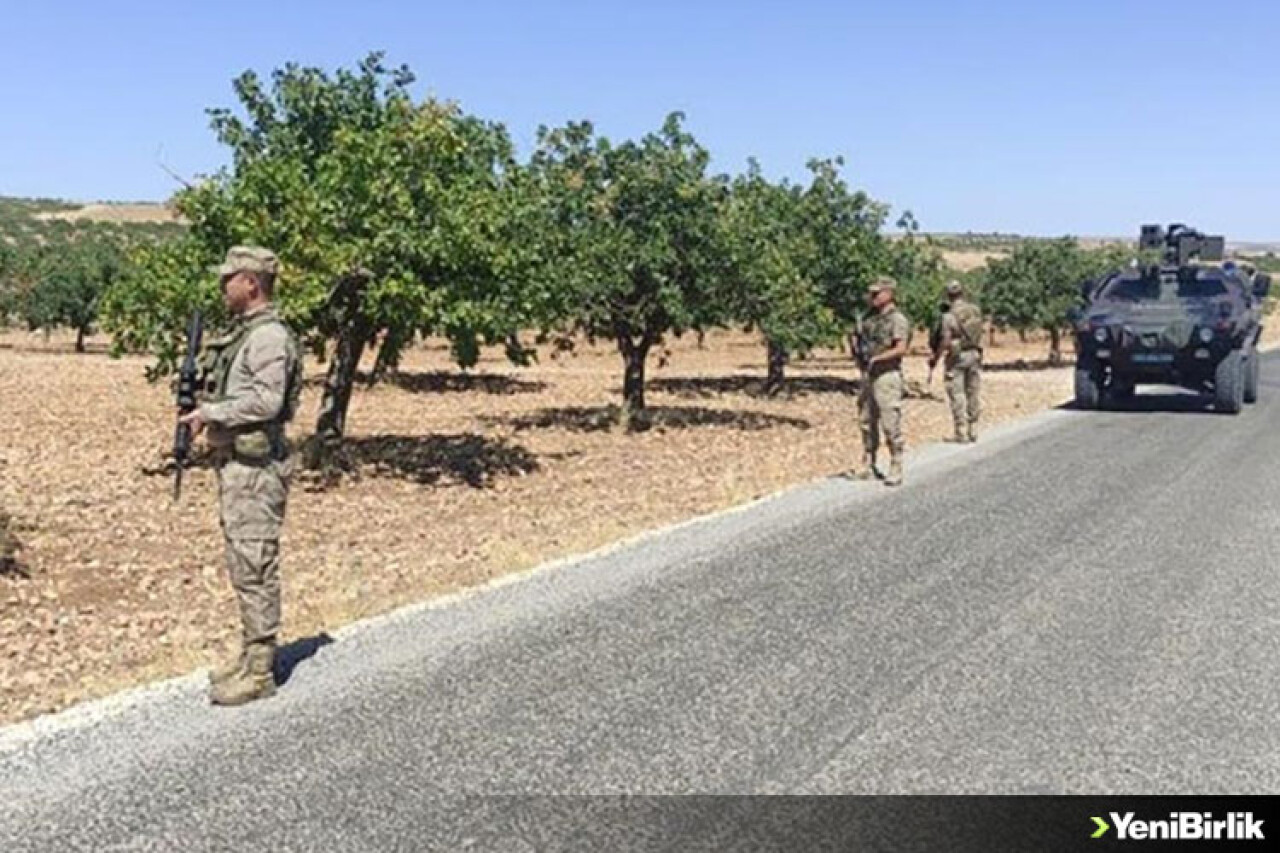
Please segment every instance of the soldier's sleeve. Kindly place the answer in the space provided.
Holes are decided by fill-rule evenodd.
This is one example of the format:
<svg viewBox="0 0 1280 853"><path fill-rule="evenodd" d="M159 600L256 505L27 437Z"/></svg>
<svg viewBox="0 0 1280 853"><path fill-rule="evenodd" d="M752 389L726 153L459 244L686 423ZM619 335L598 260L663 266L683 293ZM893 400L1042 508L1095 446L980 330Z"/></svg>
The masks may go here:
<svg viewBox="0 0 1280 853"><path fill-rule="evenodd" d="M289 350L286 330L279 324L272 323L255 330L246 342L240 356L243 368L250 376L250 383L222 402L205 404L200 407L201 416L207 422L230 428L271 421L279 414L284 403L289 370Z"/></svg>
<svg viewBox="0 0 1280 853"><path fill-rule="evenodd" d="M959 323L953 312L947 312L942 316L941 326L942 336L954 339L958 336L959 330Z"/></svg>
<svg viewBox="0 0 1280 853"><path fill-rule="evenodd" d="M906 343L910 333L910 325L905 315L899 312L895 312L890 327L891 336L892 340Z"/></svg>

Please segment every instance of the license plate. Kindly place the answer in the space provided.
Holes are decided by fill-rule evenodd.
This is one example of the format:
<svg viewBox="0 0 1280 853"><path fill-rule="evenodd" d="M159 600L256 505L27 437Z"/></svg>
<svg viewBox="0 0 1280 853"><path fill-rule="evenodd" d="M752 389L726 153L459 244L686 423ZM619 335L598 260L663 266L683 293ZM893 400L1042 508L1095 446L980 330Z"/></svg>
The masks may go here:
<svg viewBox="0 0 1280 853"><path fill-rule="evenodd" d="M1139 364L1168 364L1173 362L1174 358L1173 354L1157 353L1137 353L1132 356L1132 362Z"/></svg>

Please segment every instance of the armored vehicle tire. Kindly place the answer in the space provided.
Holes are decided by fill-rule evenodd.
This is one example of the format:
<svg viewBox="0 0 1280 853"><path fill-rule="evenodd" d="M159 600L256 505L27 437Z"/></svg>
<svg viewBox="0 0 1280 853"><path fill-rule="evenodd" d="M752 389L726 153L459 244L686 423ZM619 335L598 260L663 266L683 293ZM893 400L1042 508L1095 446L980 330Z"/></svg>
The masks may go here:
<svg viewBox="0 0 1280 853"><path fill-rule="evenodd" d="M1136 387L1134 382L1124 378L1118 380L1113 379L1109 390L1112 397L1117 400L1129 400L1133 399L1136 393Z"/></svg>
<svg viewBox="0 0 1280 853"><path fill-rule="evenodd" d="M1098 379L1091 369L1078 367L1075 371L1074 387L1075 391L1075 404L1077 409L1091 410L1099 407L1100 397L1100 391Z"/></svg>
<svg viewBox="0 0 1280 853"><path fill-rule="evenodd" d="M1256 403L1257 399L1260 374L1260 357L1256 347L1251 347L1249 353L1244 373L1243 402L1250 404Z"/></svg>
<svg viewBox="0 0 1280 853"><path fill-rule="evenodd" d="M1233 350L1216 366L1214 383L1214 396L1215 410L1234 415L1241 410L1244 401L1245 365L1241 350Z"/></svg>

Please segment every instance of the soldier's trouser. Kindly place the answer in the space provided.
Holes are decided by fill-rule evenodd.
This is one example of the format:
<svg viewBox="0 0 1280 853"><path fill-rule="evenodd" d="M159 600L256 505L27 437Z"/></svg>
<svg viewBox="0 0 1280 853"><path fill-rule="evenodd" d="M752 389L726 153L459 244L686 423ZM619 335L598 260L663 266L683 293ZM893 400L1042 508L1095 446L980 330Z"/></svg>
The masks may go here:
<svg viewBox="0 0 1280 853"><path fill-rule="evenodd" d="M221 464L218 469L220 517L225 543L226 564L231 584L236 592L241 612L243 639L246 644L275 637L280 631L281 601L279 571L279 537L286 507L290 465L289 461L271 461L260 465L248 464L232 459Z"/></svg>
<svg viewBox="0 0 1280 853"><path fill-rule="evenodd" d="M956 432L962 434L978 421L981 410L980 396L981 384L981 352L977 350L968 350L961 353L947 365L945 382Z"/></svg>
<svg viewBox="0 0 1280 853"><path fill-rule="evenodd" d="M892 456L901 456L905 448L901 424L901 412L904 386L900 368L865 377L859 390L859 422L864 452L875 454L878 449L881 429Z"/></svg>

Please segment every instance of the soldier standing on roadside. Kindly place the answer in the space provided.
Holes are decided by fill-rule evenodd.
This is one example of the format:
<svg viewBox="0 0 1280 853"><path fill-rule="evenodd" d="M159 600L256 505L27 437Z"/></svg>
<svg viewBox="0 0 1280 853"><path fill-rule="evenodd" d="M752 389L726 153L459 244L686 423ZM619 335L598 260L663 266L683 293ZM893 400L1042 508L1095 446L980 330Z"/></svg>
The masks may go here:
<svg viewBox="0 0 1280 853"><path fill-rule="evenodd" d="M862 323L859 334L869 358L863 369L863 375L858 398L863 457L857 476L863 479L876 475L876 457L882 429L891 454L890 470L885 480L886 485L897 486L903 481L902 459L905 449L901 416L904 387L901 361L907 350L911 324L895 304L896 283L892 278L880 277L871 285L868 292L873 315Z"/></svg>
<svg viewBox="0 0 1280 853"><path fill-rule="evenodd" d="M954 434L952 441L959 443L971 443L976 441L976 424L981 412L980 392L983 349L981 345L984 321L981 311L977 306L965 299L962 284L953 280L945 286L951 309L942 316L940 340L929 361L931 370L940 358L945 360L945 382L953 416Z"/></svg>
<svg viewBox="0 0 1280 853"><path fill-rule="evenodd" d="M224 302L236 321L230 333L208 344L204 357L206 384L202 404L180 420L190 425L193 435L208 427L207 440L213 450L218 479L220 517L229 576L239 602L242 624L242 643L240 656L211 673L211 702L220 705L238 705L275 694L273 667L280 624L279 537L284 518L292 461L284 435L285 425L296 411L301 382L299 342L278 315L272 303L278 267L276 256L264 248L239 246L230 249L218 271Z"/></svg>

